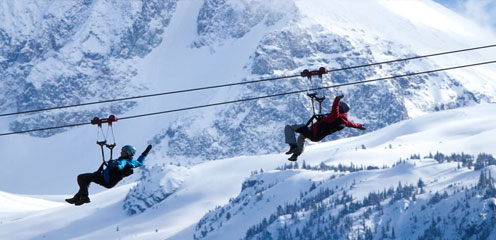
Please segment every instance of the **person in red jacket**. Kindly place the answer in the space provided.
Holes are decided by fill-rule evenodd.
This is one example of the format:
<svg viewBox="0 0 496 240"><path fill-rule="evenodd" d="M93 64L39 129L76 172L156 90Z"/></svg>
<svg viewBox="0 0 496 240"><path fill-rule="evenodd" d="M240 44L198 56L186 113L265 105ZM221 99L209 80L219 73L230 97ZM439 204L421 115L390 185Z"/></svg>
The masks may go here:
<svg viewBox="0 0 496 240"><path fill-rule="evenodd" d="M331 113L314 123L310 128L306 124L286 125L285 130L285 142L290 145L290 150L285 154L294 154L287 160L296 161L298 156L303 152L305 139L308 139L315 142L321 141L325 137L346 127L355 128L362 130L366 130L363 124L354 123L348 120L347 112L350 110L349 106L340 100L345 96L341 95L335 98L332 107ZM300 133L298 139L296 139L296 133Z"/></svg>

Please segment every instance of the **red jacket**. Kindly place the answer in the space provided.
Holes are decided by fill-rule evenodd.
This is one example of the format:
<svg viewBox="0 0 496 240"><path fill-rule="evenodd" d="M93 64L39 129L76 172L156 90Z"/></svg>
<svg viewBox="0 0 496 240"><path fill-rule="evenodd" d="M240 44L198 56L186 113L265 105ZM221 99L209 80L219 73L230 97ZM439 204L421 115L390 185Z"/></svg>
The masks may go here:
<svg viewBox="0 0 496 240"><path fill-rule="evenodd" d="M312 126L313 139L311 138L312 141L319 141L324 138L324 137L342 129L345 127L356 128L361 128L363 125L349 121L346 113L340 113L339 110L340 98L336 97L333 103L331 113L326 116Z"/></svg>

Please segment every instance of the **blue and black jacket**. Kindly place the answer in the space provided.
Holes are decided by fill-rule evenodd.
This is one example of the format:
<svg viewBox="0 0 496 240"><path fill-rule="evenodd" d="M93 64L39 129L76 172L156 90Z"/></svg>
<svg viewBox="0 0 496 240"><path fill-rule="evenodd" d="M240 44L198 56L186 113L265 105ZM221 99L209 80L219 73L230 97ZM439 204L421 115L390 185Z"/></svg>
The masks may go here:
<svg viewBox="0 0 496 240"><path fill-rule="evenodd" d="M147 155L141 155L136 161L132 158L123 158L121 157L115 160L110 160L106 168L102 172L103 179L107 188L110 188L114 186L121 180L125 177L133 174L133 169L142 165Z"/></svg>

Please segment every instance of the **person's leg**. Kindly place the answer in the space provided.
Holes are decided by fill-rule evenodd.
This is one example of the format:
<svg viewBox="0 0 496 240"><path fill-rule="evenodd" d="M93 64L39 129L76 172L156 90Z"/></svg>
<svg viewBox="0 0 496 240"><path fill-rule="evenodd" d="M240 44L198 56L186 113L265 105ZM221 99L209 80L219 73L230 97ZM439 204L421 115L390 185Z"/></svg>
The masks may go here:
<svg viewBox="0 0 496 240"><path fill-rule="evenodd" d="M304 150L305 138L304 136L300 134L298 137L297 142L298 149L301 155L302 152L303 153Z"/></svg>
<svg viewBox="0 0 496 240"><path fill-rule="evenodd" d="M297 124L295 125L286 125L285 128L285 143L289 144L290 146L290 150L285 154L289 154L293 153L298 150L298 144L296 138L296 130L306 125L302 124Z"/></svg>
<svg viewBox="0 0 496 240"><path fill-rule="evenodd" d="M83 196L88 197L88 188L91 182L92 174L93 173L84 173L86 174L82 174L78 175L77 180L77 182L79 186L79 191L71 198L64 200L67 202L71 204L78 202L82 195Z"/></svg>
<svg viewBox="0 0 496 240"><path fill-rule="evenodd" d="M306 126L303 124L296 124L294 125L286 125L285 130L285 143L292 145L297 145L296 134L296 130L300 128Z"/></svg>
<svg viewBox="0 0 496 240"><path fill-rule="evenodd" d="M301 134L300 134L297 140L297 145L296 150L291 153L293 153L291 157L287 159L290 161L296 161L298 157L304 150L305 137Z"/></svg>
<svg viewBox="0 0 496 240"><path fill-rule="evenodd" d="M78 196L78 200L73 204L77 205L81 205L85 203L89 203L90 202L88 190L89 186L91 182L95 182L98 183L102 177L100 172L96 172L92 173L80 174L77 179L78 180L78 184L80 188L76 196Z"/></svg>
<svg viewBox="0 0 496 240"><path fill-rule="evenodd" d="M87 174L82 174L78 175L77 180L78 184L80 188L77 194L75 195L82 196L88 196L88 189L90 184L93 180L95 173L85 173Z"/></svg>

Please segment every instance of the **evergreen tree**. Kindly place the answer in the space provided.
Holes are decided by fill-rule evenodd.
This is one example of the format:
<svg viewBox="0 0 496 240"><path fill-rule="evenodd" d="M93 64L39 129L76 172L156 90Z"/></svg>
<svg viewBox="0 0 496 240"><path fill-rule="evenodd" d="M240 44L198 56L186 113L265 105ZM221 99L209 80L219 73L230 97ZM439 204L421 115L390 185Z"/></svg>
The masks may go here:
<svg viewBox="0 0 496 240"><path fill-rule="evenodd" d="M255 239L260 240L273 240L272 234L266 230L265 230Z"/></svg>
<svg viewBox="0 0 496 240"><path fill-rule="evenodd" d="M423 188L425 185L424 181L420 178L419 179L417 185L418 188Z"/></svg>

